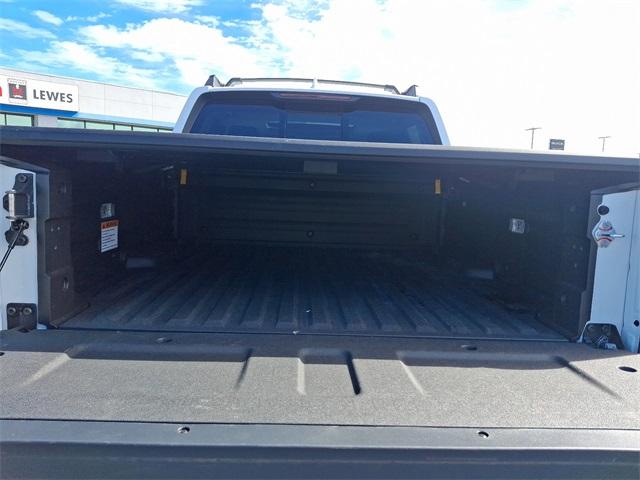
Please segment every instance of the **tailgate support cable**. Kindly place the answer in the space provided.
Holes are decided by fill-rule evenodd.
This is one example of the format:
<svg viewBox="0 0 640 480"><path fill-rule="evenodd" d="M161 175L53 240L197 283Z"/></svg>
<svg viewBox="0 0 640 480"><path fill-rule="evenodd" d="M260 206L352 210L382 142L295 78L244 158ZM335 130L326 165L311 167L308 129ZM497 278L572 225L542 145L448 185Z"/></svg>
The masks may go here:
<svg viewBox="0 0 640 480"><path fill-rule="evenodd" d="M12 229L15 233L13 238L9 244L7 250L4 255L0 263L0 272L2 271L11 253L19 239L22 237L22 232L28 227L28 223L25 220L19 219L12 222Z"/></svg>

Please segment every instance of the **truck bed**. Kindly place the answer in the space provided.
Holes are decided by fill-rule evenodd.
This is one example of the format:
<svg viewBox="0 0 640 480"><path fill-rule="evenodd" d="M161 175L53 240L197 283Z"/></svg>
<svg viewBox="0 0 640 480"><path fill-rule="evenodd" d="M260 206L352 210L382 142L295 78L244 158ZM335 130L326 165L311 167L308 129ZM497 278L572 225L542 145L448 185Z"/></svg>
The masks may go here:
<svg viewBox="0 0 640 480"><path fill-rule="evenodd" d="M20 286L38 276L37 310L40 329L31 330L31 317L0 334L0 468L7 477L130 477L132 471L154 478L337 477L498 478L636 478L640 425L640 357L634 352L603 350L565 340L579 336L588 313L589 277L591 191L638 180L638 159L443 147L150 133L2 127L1 162L35 171L38 177L37 233L38 265L14 270L22 276L3 277L3 285ZM119 249L99 252L102 205L116 202L121 235ZM515 237L507 228L511 219L525 219L530 230ZM25 250L15 249L11 260L24 267ZM156 265L146 269L123 269L123 258L134 264ZM146 248L159 241L169 243L168 250Z"/></svg>
<svg viewBox="0 0 640 480"><path fill-rule="evenodd" d="M109 284L90 297L88 308L63 324L61 328L72 328L194 332L259 332L263 333L388 335L434 337L566 340L562 336L536 320L534 312L495 299L488 281L474 280L438 267L429 262L398 253L288 247L220 246L182 259L158 264L156 268L129 271L119 281Z"/></svg>

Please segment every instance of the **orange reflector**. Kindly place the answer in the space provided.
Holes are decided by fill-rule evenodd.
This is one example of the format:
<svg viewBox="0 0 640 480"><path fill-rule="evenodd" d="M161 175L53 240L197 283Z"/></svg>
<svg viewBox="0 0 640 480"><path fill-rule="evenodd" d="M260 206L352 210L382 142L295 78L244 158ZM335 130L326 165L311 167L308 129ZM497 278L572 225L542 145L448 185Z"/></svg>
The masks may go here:
<svg viewBox="0 0 640 480"><path fill-rule="evenodd" d="M181 169L180 172L180 185L187 185L188 173L187 169Z"/></svg>
<svg viewBox="0 0 640 480"><path fill-rule="evenodd" d="M437 196L438 195L442 194L441 185L441 179L437 178L436 177L434 184L434 192Z"/></svg>

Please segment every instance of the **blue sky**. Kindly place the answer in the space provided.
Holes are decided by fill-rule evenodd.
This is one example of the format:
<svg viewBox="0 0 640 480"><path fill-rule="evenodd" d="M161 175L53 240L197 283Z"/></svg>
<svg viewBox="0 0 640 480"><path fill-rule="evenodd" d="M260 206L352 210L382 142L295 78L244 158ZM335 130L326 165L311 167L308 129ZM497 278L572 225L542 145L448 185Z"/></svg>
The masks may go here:
<svg viewBox="0 0 640 480"><path fill-rule="evenodd" d="M453 142L462 145L526 148L528 141L525 127L542 126L536 147L544 150L549 138L566 138L569 151L597 153L599 135L610 135L609 152L637 156L640 150L640 48L636 33L640 30L640 3L636 0L272 0L261 1L197 0L0 0L0 66L182 93L202 84L211 72L225 79L234 76L305 76L393 83L402 89L414 83L439 104Z"/></svg>

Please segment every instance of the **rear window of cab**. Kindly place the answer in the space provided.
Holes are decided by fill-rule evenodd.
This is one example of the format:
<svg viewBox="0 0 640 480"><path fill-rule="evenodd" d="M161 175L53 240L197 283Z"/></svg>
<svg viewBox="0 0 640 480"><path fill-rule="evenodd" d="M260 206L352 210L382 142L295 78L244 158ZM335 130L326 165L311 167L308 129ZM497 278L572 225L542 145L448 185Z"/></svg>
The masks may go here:
<svg viewBox="0 0 640 480"><path fill-rule="evenodd" d="M419 144L432 144L439 143L429 108L420 102L351 95L281 92L218 92L203 96L207 99L201 105L190 129L191 133L240 136L343 141Z"/></svg>

